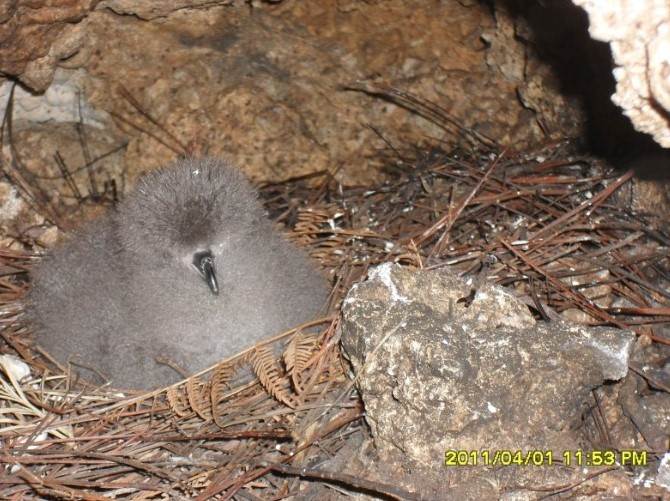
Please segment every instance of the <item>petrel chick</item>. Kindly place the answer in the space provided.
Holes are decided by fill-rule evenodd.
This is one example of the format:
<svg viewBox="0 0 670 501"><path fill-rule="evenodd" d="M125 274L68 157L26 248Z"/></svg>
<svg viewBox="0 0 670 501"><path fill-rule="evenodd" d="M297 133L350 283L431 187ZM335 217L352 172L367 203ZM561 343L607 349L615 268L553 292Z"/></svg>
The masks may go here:
<svg viewBox="0 0 670 501"><path fill-rule="evenodd" d="M113 386L121 388L154 389L181 380L171 364L193 374L268 337L317 317L325 303L328 289L325 277L310 263L306 254L283 239L273 228L259 202L257 192L238 170L216 159L188 159L145 175L116 209L89 224L45 257L34 270L32 291L28 295L27 312L34 325L38 343L62 363L72 362L77 366L93 369L107 376Z"/></svg>

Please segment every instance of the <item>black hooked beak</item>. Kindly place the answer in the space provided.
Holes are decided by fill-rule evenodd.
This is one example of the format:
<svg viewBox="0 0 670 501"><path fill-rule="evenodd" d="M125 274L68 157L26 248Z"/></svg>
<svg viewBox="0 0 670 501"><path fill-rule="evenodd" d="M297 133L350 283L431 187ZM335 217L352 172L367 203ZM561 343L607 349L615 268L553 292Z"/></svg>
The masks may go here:
<svg viewBox="0 0 670 501"><path fill-rule="evenodd" d="M201 276L205 281L213 294L218 295L219 291L218 285L215 272L214 262L214 258L210 250L195 253L193 259L193 264Z"/></svg>

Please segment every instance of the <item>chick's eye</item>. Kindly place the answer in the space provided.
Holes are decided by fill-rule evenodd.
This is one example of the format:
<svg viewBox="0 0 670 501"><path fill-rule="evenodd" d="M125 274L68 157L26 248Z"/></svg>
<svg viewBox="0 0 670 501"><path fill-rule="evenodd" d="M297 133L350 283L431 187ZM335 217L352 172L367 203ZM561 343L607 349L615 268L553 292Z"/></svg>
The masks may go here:
<svg viewBox="0 0 670 501"><path fill-rule="evenodd" d="M214 269L214 258L211 251L208 250L204 251L197 252L193 254L193 261L192 263L195 268L202 273L204 269L210 268Z"/></svg>

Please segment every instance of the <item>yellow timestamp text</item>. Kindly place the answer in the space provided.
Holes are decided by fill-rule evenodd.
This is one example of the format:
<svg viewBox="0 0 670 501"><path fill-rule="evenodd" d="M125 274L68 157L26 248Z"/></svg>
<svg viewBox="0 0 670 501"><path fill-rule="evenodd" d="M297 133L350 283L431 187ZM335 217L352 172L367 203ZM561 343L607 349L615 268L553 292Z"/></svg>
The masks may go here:
<svg viewBox="0 0 670 501"><path fill-rule="evenodd" d="M647 451L627 450L593 450L589 451L583 450L566 450L561 453L556 453L551 450L464 450L450 449L445 451L444 460L445 467L499 466L548 466L557 465L581 467L592 466L648 466L648 456Z"/></svg>

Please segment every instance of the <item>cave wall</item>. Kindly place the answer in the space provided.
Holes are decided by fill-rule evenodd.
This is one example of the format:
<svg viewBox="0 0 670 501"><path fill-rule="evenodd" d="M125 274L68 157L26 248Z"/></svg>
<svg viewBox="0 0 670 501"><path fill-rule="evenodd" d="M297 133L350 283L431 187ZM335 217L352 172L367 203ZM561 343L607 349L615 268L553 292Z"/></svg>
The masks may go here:
<svg viewBox="0 0 670 501"><path fill-rule="evenodd" d="M7 112L11 97L12 135L4 134L3 168L20 165L44 178L40 182L54 203L76 203L55 160L59 154L83 197L96 193L104 181L115 180L119 191L124 191L141 174L183 154L213 154L229 159L257 181L270 181L327 170L346 184L368 183L381 177L376 153L388 145L399 148L430 143L449 148L458 142L458 136L400 107L350 88L395 88L434 103L459 124L516 151L570 136L588 148L617 156L650 146L650 136L635 133L630 123L609 98L616 85L611 73L616 63L607 43L590 38L588 13L568 0L525 2L519 0L371 1L340 0L267 2L182 0L173 3L138 0L13 0L0 6L0 109ZM12 220L28 209L10 182L1 185L3 221ZM96 188L84 164L101 156L95 164ZM39 216L26 215L23 227L41 222Z"/></svg>
<svg viewBox="0 0 670 501"><path fill-rule="evenodd" d="M337 170L344 181L361 182L376 175L366 161L382 143L369 125L381 127L390 140L420 143L428 138L451 140L441 129L398 108L359 93L344 90L344 86L370 84L392 86L437 103L463 125L516 148L579 131L580 113L577 104L560 94L551 68L533 55L533 49L518 38L519 23L501 5L493 9L485 3L450 0L442 2L401 1L367 2L332 0L316 3L287 1L276 3L223 2L215 4L193 1L174 2L110 1L100 2L64 2L57 8L44 1L42 19L52 9L52 25L35 22L34 3L18 1L3 28L13 27L14 61L3 62L0 71L26 86L15 94L14 118L24 130L47 121L30 116L37 106L29 92L47 92L43 105L67 110L70 116L50 117L56 128L76 120L78 92L83 95L84 123L128 144L124 159L134 174L158 166L182 150L226 155L257 179L277 179L326 169ZM158 132L127 99L128 95L178 140L166 139L172 150L135 126ZM25 157L41 156L26 137ZM30 69L37 64L48 67L38 79ZM38 161L49 164L53 151L45 151ZM59 87L58 96L49 95L49 85Z"/></svg>

